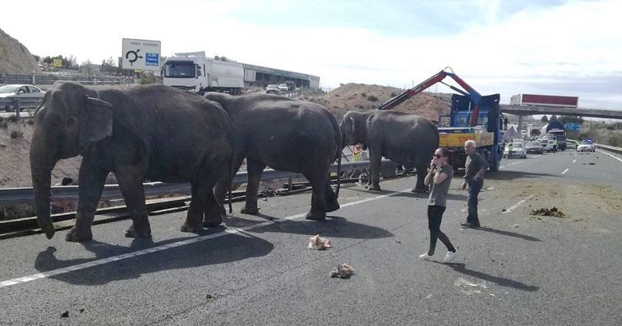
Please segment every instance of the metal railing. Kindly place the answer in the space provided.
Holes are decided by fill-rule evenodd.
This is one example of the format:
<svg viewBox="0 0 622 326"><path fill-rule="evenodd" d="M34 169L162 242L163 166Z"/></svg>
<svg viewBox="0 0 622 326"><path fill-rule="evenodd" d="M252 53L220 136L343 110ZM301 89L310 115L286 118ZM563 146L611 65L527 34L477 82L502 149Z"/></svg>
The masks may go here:
<svg viewBox="0 0 622 326"><path fill-rule="evenodd" d="M191 189L189 183L172 183L153 182L149 183L144 183L145 196L153 196L171 194L191 194ZM34 197L33 188L29 187L21 188L8 188L0 189L0 204L8 204L31 203L34 201ZM78 186L53 186L51 189L52 200L78 200ZM286 179L300 177L304 175L291 172L286 172L269 169L263 170L262 180ZM123 197L119 185L105 185L101 200L119 199ZM341 171L346 172L354 170L359 170L368 169L369 161L361 161L357 162L342 163ZM235 175L233 183L246 183L248 176L246 172L240 172ZM382 161L381 171L393 170L394 172L396 167L394 163L386 159ZM337 172L337 164L333 164L330 168L330 172Z"/></svg>
<svg viewBox="0 0 622 326"><path fill-rule="evenodd" d="M10 75L2 74L0 77L0 85L5 84L23 84L46 85L51 85L57 81L73 81L88 85L104 85L127 84L134 84L136 80L134 77L112 76L95 76L73 75Z"/></svg>

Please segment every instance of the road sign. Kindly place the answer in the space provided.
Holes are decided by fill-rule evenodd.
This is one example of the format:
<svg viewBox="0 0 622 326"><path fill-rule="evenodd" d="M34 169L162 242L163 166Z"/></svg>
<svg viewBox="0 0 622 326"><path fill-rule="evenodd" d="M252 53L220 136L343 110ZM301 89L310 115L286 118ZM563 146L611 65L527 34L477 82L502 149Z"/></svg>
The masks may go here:
<svg viewBox="0 0 622 326"><path fill-rule="evenodd" d="M56 59L53 59L53 66L56 67L61 67L62 65L62 59L58 58L54 58Z"/></svg>
<svg viewBox="0 0 622 326"><path fill-rule="evenodd" d="M153 70L157 71L160 70L160 64L161 42L159 41L134 39L123 38L122 43L122 68L129 70Z"/></svg>
<svg viewBox="0 0 622 326"><path fill-rule="evenodd" d="M580 126L582 126L578 123L566 123L565 125L565 129L567 130L578 131L580 130Z"/></svg>

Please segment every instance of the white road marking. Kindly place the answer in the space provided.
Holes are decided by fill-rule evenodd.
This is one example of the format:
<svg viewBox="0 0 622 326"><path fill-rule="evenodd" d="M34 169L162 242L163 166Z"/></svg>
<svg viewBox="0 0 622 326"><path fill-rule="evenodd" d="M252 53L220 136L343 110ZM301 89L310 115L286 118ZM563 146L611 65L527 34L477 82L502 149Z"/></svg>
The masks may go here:
<svg viewBox="0 0 622 326"><path fill-rule="evenodd" d="M514 165L522 163L524 161L519 161L517 162L516 162L503 166L500 167L499 169L500 169Z"/></svg>
<svg viewBox="0 0 622 326"><path fill-rule="evenodd" d="M230 234L239 234L246 237L253 236L246 233L246 231L304 217L307 213L303 213L276 220L268 221L240 228L229 228L217 233L201 236L194 238L129 253L121 255L93 261L58 269L0 282L0 288L21 284L40 279L48 278L54 276L63 274L109 263L145 255L207 240L224 236ZM401 193L410 192L411 188L386 195L378 196L348 203L341 205L341 208L352 206L397 195Z"/></svg>
<svg viewBox="0 0 622 326"><path fill-rule="evenodd" d="M533 194L520 201L503 212L504 213L509 213L520 206L522 204L533 197L535 195Z"/></svg>
<svg viewBox="0 0 622 326"><path fill-rule="evenodd" d="M603 154L607 155L621 162L622 162L622 159L619 158L613 155L603 151L599 150L596 151L599 152Z"/></svg>
<svg viewBox="0 0 622 326"><path fill-rule="evenodd" d="M569 169L568 167L567 169L566 169L561 173L562 175L566 173Z"/></svg>

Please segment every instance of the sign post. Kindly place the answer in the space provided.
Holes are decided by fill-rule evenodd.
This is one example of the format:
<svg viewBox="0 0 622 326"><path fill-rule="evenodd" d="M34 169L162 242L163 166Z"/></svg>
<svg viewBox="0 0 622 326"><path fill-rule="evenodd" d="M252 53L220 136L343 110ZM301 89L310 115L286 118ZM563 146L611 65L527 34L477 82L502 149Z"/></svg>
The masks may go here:
<svg viewBox="0 0 622 326"><path fill-rule="evenodd" d="M122 68L126 70L143 70L160 71L161 41L148 40L131 39L123 38L122 43Z"/></svg>

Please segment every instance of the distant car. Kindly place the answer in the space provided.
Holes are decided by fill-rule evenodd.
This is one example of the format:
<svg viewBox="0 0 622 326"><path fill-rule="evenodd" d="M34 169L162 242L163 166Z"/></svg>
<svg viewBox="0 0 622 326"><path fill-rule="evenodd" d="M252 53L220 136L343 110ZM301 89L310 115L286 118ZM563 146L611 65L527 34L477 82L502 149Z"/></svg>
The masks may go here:
<svg viewBox="0 0 622 326"><path fill-rule="evenodd" d="M581 141L577 147L577 152L593 152L595 151L595 147L591 142L587 141Z"/></svg>
<svg viewBox="0 0 622 326"><path fill-rule="evenodd" d="M520 142L513 142L512 154L512 158L525 158L527 157L527 153L525 149L524 144ZM508 157L509 159L509 144L506 144L503 154L504 157Z"/></svg>
<svg viewBox="0 0 622 326"><path fill-rule="evenodd" d="M12 99L16 98L23 99L35 99L42 100L46 92L33 85L21 84L9 84L7 85L0 86L0 99ZM26 102L20 102L20 110L25 108L29 108L38 106L38 103L34 104ZM14 111L13 104L5 104L4 109L8 112Z"/></svg>
<svg viewBox="0 0 622 326"><path fill-rule="evenodd" d="M285 84L280 84L279 86L278 84L278 88L282 93L286 93L289 92L289 87Z"/></svg>
<svg viewBox="0 0 622 326"><path fill-rule="evenodd" d="M553 144L552 140L544 139L540 139L541 144L543 149L543 151L548 152L552 152L553 150Z"/></svg>
<svg viewBox="0 0 622 326"><path fill-rule="evenodd" d="M529 141L525 147L527 153L530 153L543 154L544 150L542 145L540 141L535 140L535 141Z"/></svg>
<svg viewBox="0 0 622 326"><path fill-rule="evenodd" d="M279 86L275 84L269 84L266 88L266 93L271 94L279 94L280 90L279 91Z"/></svg>

